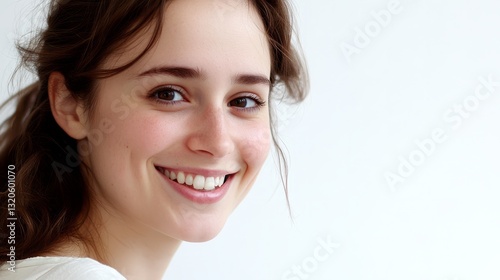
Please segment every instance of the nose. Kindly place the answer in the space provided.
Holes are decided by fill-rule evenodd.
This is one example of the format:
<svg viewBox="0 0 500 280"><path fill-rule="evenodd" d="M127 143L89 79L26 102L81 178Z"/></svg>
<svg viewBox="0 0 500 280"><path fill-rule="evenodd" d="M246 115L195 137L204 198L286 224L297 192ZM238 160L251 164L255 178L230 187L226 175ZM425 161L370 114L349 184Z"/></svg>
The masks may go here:
<svg viewBox="0 0 500 280"><path fill-rule="evenodd" d="M193 129L188 138L187 145L190 150L196 153L213 156L211 157L221 158L233 152L235 145L233 138L231 136L231 132L227 120L227 116L226 116L223 108L213 106L199 113L193 122Z"/></svg>

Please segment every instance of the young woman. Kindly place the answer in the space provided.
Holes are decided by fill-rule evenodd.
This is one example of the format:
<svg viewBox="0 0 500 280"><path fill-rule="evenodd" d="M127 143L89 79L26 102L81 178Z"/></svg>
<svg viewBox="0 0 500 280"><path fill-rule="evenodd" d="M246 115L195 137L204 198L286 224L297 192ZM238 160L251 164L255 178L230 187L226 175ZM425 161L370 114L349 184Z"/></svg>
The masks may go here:
<svg viewBox="0 0 500 280"><path fill-rule="evenodd" d="M284 86L286 96L293 101L301 101L306 95L306 74L291 43L291 24L288 6L285 0L149 0L105 1L53 0L50 5L46 29L28 45L20 48L24 63L35 71L39 81L16 93L17 107L12 116L3 124L0 145L1 189L1 219L8 224L1 227L1 258L4 263L0 272L1 279L161 279L181 240L198 242L212 239L221 229L230 214L251 188L274 140L270 103L278 85Z"/></svg>

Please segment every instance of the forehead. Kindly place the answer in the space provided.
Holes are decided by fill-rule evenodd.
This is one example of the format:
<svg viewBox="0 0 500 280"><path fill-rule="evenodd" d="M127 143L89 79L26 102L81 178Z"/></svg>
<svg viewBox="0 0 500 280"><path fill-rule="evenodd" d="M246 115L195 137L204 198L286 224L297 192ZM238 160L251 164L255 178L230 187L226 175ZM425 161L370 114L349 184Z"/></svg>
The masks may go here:
<svg viewBox="0 0 500 280"><path fill-rule="evenodd" d="M174 0L167 5L163 20L161 35L152 50L130 69L135 72L144 70L159 63L187 66L204 70L208 67L241 69L247 71L270 73L270 56L269 45L265 31L264 25L256 9L246 0ZM122 65L140 53L146 46L153 28L148 28L126 46L119 56L114 56L114 66Z"/></svg>

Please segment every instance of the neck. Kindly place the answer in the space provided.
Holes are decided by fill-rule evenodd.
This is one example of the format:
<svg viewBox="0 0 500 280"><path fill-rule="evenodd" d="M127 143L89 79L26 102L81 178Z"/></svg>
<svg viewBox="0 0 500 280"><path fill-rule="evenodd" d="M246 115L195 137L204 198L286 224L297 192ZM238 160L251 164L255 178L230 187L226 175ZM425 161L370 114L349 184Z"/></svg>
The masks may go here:
<svg viewBox="0 0 500 280"><path fill-rule="evenodd" d="M59 256L88 257L96 260L115 269L128 280L149 279L161 279L176 251L180 245L181 241L164 235L157 231L139 224L135 224L129 220L113 215L106 211L100 211L99 215L90 214L80 229L80 234L85 238L82 240L76 240L72 239L59 245L55 249L42 255L51 256ZM89 239L92 243L87 242Z"/></svg>
<svg viewBox="0 0 500 280"><path fill-rule="evenodd" d="M93 232L92 236L95 243L96 250L91 250L88 256L116 269L129 280L142 279L161 279L173 256L180 245L181 241L167 236L155 230L122 217L113 215L106 211L101 211L98 219L100 222L89 226L87 229L94 228L88 232Z"/></svg>

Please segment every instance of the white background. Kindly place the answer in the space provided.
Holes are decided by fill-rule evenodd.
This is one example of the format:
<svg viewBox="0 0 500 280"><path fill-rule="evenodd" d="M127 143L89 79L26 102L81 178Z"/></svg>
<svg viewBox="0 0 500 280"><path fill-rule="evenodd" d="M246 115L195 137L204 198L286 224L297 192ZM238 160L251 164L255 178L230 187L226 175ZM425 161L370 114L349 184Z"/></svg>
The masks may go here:
<svg viewBox="0 0 500 280"><path fill-rule="evenodd" d="M293 221L288 215L275 164L271 156L264 167L260 178L247 198L235 212L220 235L212 241L201 244L182 244L164 279L253 279L440 280L479 280L500 279L500 171L500 132L500 85L493 88L494 92L482 100L474 99L475 90L491 73L493 81L500 81L500 2L493 0L442 0L399 0L400 12L392 15L385 28L375 22L373 14L386 9L391 0L315 0L303 1L295 0L297 23L311 78L311 95L302 106L282 109L280 134L290 153L290 191ZM8 81L17 61L12 39L31 30L33 5L40 0L1 1L0 28L1 100L8 96ZM405 159L417 163L413 173L391 188L385 178L388 171L398 175L398 168ZM422 158L416 142L428 141L435 129L441 130L447 139ZM372 30L370 41L364 46L355 43L356 28ZM453 113L454 104L467 104L466 118ZM358 48L356 53L346 57L341 49L347 45ZM329 252L321 248L322 240L338 244ZM447 121L445 114L456 119Z"/></svg>

